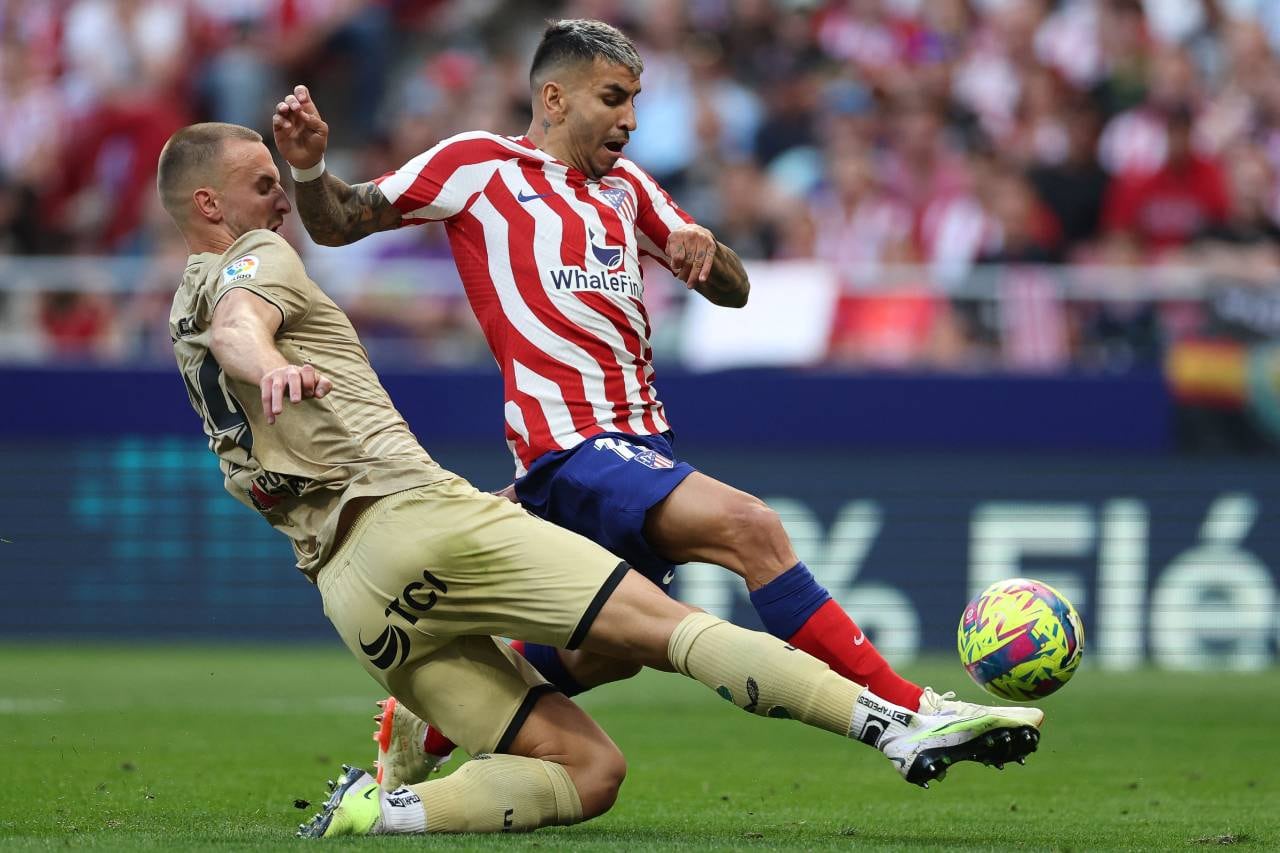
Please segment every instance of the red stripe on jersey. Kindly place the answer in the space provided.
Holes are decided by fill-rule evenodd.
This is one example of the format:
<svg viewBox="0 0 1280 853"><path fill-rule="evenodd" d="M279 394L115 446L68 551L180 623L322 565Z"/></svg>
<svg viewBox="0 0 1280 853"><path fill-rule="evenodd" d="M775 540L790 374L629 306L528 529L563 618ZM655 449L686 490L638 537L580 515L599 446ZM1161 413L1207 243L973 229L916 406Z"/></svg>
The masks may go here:
<svg viewBox="0 0 1280 853"><path fill-rule="evenodd" d="M520 411L529 440L527 441L507 423L506 428L507 437L513 444L513 449L518 459L525 460L537 455L532 453L532 447L538 444L545 448L551 440L553 432L537 399L519 390L515 385L515 375L511 363L501 364L504 381L504 399L514 403Z"/></svg>
<svg viewBox="0 0 1280 853"><path fill-rule="evenodd" d="M484 190L485 197L506 219L512 271L516 286L524 303L551 332L579 346L596 362L604 376L606 394L626 397L615 368L612 372L609 365L616 362L609 348L564 315L549 298L542 282L535 251L535 219L516 199L499 175L495 174ZM518 359L523 363L552 369L536 371L560 386L565 404L570 414L574 428L583 439L605 430L597 425L594 408L586 392L583 376L577 369L535 349L538 358ZM611 374L616 382L611 389Z"/></svg>
<svg viewBox="0 0 1280 853"><path fill-rule="evenodd" d="M527 162L522 165L522 174L536 193L545 195L545 201L561 219L562 231L560 252L561 264L572 265L585 257L587 250L587 227L585 222L554 189L542 168L542 164L537 162Z"/></svg>
<svg viewBox="0 0 1280 853"><path fill-rule="evenodd" d="M577 294L579 298L596 308L608 318L618 332L632 357L632 363L635 367L635 376L643 403L643 419L646 429L653 433L661 431L652 415L656 402L646 371L646 362L652 354L647 355L630 322L621 309L597 294ZM596 207L608 235L619 245L627 246L626 224L617 210L609 205L602 205L590 196L585 186L578 193L579 197ZM649 338L649 324L647 312L641 300L633 300L644 322L645 340ZM626 432L632 431L628 425Z"/></svg>
<svg viewBox="0 0 1280 853"><path fill-rule="evenodd" d="M643 402L642 419L649 434L657 433L661 431L653 417L654 401L640 353L636 350L634 329L619 307L600 294L578 293L575 297L605 317L615 329L632 357L630 365L618 364L624 370L633 365L635 376ZM632 414L632 403L624 396L612 398L614 415L615 431L632 434L636 432L630 425L629 421Z"/></svg>
<svg viewBox="0 0 1280 853"><path fill-rule="evenodd" d="M565 335L585 349L601 366L607 399L599 402L610 404L613 415L612 431L635 433L629 423L631 408L629 397L621 371L625 369L611 343L602 340L590 331L565 318L573 335ZM586 257L588 240L588 225L580 214L555 190L543 171L539 169L524 169L524 175L536 192L548 194L543 200L558 216L562 223L561 262L566 265L581 264ZM629 337L634 337L634 330L619 328L613 317L606 314L605 318L615 327L625 345ZM587 195L585 185L574 189L578 201L597 207L597 203ZM574 294L584 303L600 313L599 304L609 304L602 297L599 303L582 300L583 294ZM613 243L626 246L625 236L619 233ZM548 297L547 304L562 317ZM540 283L539 293L546 297ZM572 227L580 223L582 227Z"/></svg>
<svg viewBox="0 0 1280 853"><path fill-rule="evenodd" d="M445 184L459 168L493 160L500 152L492 141L485 139L464 140L444 147L424 164L412 184L392 203L400 212L405 213L424 207L435 201ZM396 172L388 172L373 182L379 185Z"/></svg>
<svg viewBox="0 0 1280 853"><path fill-rule="evenodd" d="M509 322L503 312L488 264L489 250L484 241L484 226L469 211L448 223L447 233L472 312L480 322L480 329L502 373L504 400L515 402L525 423L528 442L508 424L506 437L517 444L517 456L526 466L543 453L560 446L538 400L516 387L516 372L512 365L516 361L538 363L545 361L540 349L536 347ZM547 379L555 383L567 405L569 389L577 387L577 396L585 400L577 370L568 368ZM570 378L570 385L563 381L564 376Z"/></svg>

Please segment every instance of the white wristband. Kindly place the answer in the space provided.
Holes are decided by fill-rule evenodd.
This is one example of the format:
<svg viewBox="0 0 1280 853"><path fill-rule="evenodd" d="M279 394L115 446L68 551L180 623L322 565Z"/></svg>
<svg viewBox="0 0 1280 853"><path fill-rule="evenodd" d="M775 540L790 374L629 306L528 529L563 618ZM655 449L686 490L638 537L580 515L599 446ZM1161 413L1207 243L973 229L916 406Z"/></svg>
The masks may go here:
<svg viewBox="0 0 1280 853"><path fill-rule="evenodd" d="M289 166L294 182L308 182L319 178L326 170L325 161L323 157L314 165L305 169L299 169L291 165Z"/></svg>

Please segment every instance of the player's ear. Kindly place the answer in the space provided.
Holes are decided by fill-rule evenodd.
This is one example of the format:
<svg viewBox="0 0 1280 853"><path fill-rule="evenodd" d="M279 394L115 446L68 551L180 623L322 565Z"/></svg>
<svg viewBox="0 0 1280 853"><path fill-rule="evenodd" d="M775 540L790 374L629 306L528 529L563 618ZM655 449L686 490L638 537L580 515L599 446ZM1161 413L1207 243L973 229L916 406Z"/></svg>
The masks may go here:
<svg viewBox="0 0 1280 853"><path fill-rule="evenodd" d="M199 218L212 223L221 222L223 217L219 195L216 190L208 187L196 188L192 195L192 200Z"/></svg>
<svg viewBox="0 0 1280 853"><path fill-rule="evenodd" d="M542 85L540 92L541 102L547 119L554 125L563 122L568 110L567 93L563 85L553 80L548 80Z"/></svg>

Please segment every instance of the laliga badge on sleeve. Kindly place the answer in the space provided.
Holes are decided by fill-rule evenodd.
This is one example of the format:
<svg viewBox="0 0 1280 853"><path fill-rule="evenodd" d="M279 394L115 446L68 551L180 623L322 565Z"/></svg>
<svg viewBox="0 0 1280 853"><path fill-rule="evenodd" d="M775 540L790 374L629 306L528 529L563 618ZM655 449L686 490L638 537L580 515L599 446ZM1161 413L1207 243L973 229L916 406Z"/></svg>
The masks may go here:
<svg viewBox="0 0 1280 853"><path fill-rule="evenodd" d="M242 281L246 281L255 278L259 267L259 260L256 255L248 254L237 259L227 266L223 272L224 285Z"/></svg>

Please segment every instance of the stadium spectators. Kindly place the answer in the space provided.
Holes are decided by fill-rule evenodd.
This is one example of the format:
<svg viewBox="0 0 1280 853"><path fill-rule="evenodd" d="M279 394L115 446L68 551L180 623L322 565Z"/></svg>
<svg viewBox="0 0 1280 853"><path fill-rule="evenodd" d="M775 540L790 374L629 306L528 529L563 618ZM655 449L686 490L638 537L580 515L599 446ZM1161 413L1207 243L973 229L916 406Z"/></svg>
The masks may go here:
<svg viewBox="0 0 1280 853"><path fill-rule="evenodd" d="M1110 189L1104 207L1104 226L1112 239L1136 242L1144 254L1150 255L1186 245L1203 232L1225 224L1231 203L1221 167L1216 158L1195 151L1192 142L1192 113L1188 106L1177 106L1170 111L1166 118L1164 154L1161 164L1149 172L1133 167L1121 173Z"/></svg>
<svg viewBox="0 0 1280 853"><path fill-rule="evenodd" d="M631 157L662 180L695 215L719 226L744 255L764 259L824 257L851 279L879 265L914 262L931 271L915 283L938 296L961 285L975 262L1045 260L1150 264L1221 261L1223 245L1261 247L1263 278L1271 274L1280 192L1280 6L1258 0L692 0L574 0L534 4L436 0L0 0L0 253L142 253L159 244L139 197L152 178L157 141L187 120L220 119L264 127L281 80L313 83L336 130L333 156L372 176L466 127L518 134L527 123L527 62L542 19L560 16L599 16L633 32L647 63Z"/></svg>

